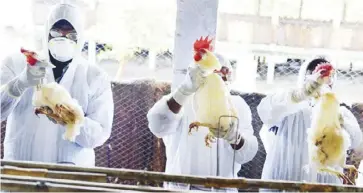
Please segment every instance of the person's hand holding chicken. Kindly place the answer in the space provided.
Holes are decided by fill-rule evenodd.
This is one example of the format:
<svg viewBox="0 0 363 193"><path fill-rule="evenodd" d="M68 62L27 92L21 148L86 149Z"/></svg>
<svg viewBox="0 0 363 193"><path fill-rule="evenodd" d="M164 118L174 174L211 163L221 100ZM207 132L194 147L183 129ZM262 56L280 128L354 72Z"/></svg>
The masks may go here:
<svg viewBox="0 0 363 193"><path fill-rule="evenodd" d="M59 84L55 82L44 84L40 81L36 88L33 98L33 105L35 108L35 113L38 117L38 114L43 114L47 116L53 123L59 124L66 127L66 131L63 137L70 141L74 141L76 136L80 133L80 127L83 123L84 117L84 113L77 101L73 99L69 93L64 87ZM36 53L23 49L21 51L26 57L29 64L36 63L40 61Z"/></svg>

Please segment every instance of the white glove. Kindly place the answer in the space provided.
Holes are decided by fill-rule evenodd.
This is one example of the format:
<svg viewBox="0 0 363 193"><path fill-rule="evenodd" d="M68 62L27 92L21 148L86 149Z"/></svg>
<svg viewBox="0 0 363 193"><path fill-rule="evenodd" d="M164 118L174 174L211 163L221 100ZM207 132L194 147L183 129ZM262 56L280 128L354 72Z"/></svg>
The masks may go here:
<svg viewBox="0 0 363 193"><path fill-rule="evenodd" d="M18 97L28 88L34 86L35 86L41 83L41 79L45 78L46 68L50 66L47 63L38 61L34 66L27 64L26 67L20 74L7 84L8 93L13 96Z"/></svg>
<svg viewBox="0 0 363 193"><path fill-rule="evenodd" d="M189 96L196 92L200 87L200 86L204 84L205 78L204 71L198 66L188 67L188 72L184 80L178 88L172 95L172 96L178 104L183 105Z"/></svg>
<svg viewBox="0 0 363 193"><path fill-rule="evenodd" d="M228 142L228 143L233 144L239 144L242 138L242 136L238 128L237 127L237 123L236 121L232 121L232 122L229 129L224 131L218 131L218 128L214 129L210 129L210 130L216 138L222 138Z"/></svg>
<svg viewBox="0 0 363 193"><path fill-rule="evenodd" d="M324 70L322 69L312 74L307 76L304 84L302 89L296 89L292 90L291 95L291 97L292 101L297 103L302 101L312 96L319 96L321 86L324 84L324 80L323 80L321 72Z"/></svg>

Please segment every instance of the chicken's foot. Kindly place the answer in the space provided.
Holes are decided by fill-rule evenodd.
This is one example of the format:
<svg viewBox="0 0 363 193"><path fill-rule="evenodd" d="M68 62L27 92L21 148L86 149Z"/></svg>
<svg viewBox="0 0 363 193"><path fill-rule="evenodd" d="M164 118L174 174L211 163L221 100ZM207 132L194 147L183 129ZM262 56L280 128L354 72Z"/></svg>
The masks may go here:
<svg viewBox="0 0 363 193"><path fill-rule="evenodd" d="M205 123L196 122L192 122L189 126L189 135L191 135L192 129L195 129L197 132L200 126L209 128L209 130L214 128L213 127L211 124ZM210 144L210 143L214 143L215 141L215 135L214 137L213 133L209 132L205 137L205 143L207 147L211 147Z"/></svg>
<svg viewBox="0 0 363 193"><path fill-rule="evenodd" d="M355 179L357 179L359 171L358 170L354 165L344 165L343 168L348 170L348 176L353 176L353 180L352 184L355 185Z"/></svg>
<svg viewBox="0 0 363 193"><path fill-rule="evenodd" d="M43 114L47 116L48 118L52 118L52 119L57 122L56 123L64 125L65 123L57 114L53 112L53 111L50 107L46 106L41 106L43 107L39 107L35 109L34 113L39 117L39 114Z"/></svg>
<svg viewBox="0 0 363 193"><path fill-rule="evenodd" d="M215 143L216 139L214 135L212 134L214 133L209 132L206 136L205 138L205 142L206 146L211 148L210 142L211 143Z"/></svg>
<svg viewBox="0 0 363 193"><path fill-rule="evenodd" d="M344 180L348 181L350 183L355 184L342 172L336 171L332 169L324 168L320 168L322 169L318 169L322 172L324 172L329 173L335 175Z"/></svg>
<svg viewBox="0 0 363 193"><path fill-rule="evenodd" d="M65 122L72 123L74 123L76 118L75 115L75 114L72 110L61 104L57 104L55 107L56 114L63 118L64 120L65 118Z"/></svg>
<svg viewBox="0 0 363 193"><path fill-rule="evenodd" d="M189 134L191 134L192 129L195 129L197 132L200 126L206 127L211 129L212 128L214 127L210 124L206 123L194 122L192 122L189 126Z"/></svg>
<svg viewBox="0 0 363 193"><path fill-rule="evenodd" d="M45 115L52 114L53 112L53 110L49 107L47 106L44 106L36 108L34 112L36 116L40 117L39 116L39 114L43 114Z"/></svg>

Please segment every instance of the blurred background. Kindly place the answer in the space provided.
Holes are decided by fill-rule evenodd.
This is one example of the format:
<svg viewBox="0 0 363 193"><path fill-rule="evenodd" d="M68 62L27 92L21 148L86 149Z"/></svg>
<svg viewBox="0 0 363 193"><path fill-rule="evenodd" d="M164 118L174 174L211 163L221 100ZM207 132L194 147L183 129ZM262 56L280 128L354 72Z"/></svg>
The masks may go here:
<svg viewBox="0 0 363 193"><path fill-rule="evenodd" d="M295 87L299 68L305 60L318 55L326 57L331 60L338 70L337 91L342 100L348 103L361 101L363 93L363 20L363 2L359 0L224 0L219 2L218 26L216 47L217 51L227 56L237 70L237 77L244 76L242 81L238 77L233 89L267 93L282 87ZM87 18L87 41L84 47L84 57L105 69L114 80L126 80L142 78L152 78L171 81L172 71L173 46L176 14L176 1L168 0L156 0L152 1L140 0L129 1L125 0L74 0L73 2L81 6ZM29 45L41 49L41 40L43 25L51 6L59 0L13 0L7 1L6 6L1 6L0 16L1 37L4 43L1 49L1 55L6 55L22 46Z"/></svg>

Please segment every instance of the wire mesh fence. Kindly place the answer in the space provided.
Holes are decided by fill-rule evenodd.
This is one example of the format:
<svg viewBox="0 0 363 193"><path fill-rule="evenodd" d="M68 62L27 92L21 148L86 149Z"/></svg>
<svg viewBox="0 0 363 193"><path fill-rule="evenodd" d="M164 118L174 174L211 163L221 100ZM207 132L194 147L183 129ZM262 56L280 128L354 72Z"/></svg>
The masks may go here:
<svg viewBox="0 0 363 193"><path fill-rule="evenodd" d="M126 48L133 47L131 55L124 59L125 65L123 72L122 79L149 77L156 77L171 80L173 54L170 50L174 34L175 18L174 12L175 4L161 12L159 7L152 10L143 2L137 6L129 2L123 6L117 6L110 1L108 5L100 3L98 23L111 23L112 29L99 24L98 28L104 30L100 38L106 42L111 42L115 45L109 45L105 43L96 44L96 54L114 47L118 51L116 55L120 55ZM123 168L164 172L166 163L165 148L162 140L155 137L149 130L146 116L148 111L161 96L170 92L170 87L168 83L149 80L130 81L130 82L112 83L112 87L115 106L114 119L111 137L105 144L96 149L96 165L113 168ZM262 124L256 109L267 90L272 91L284 86L294 86L297 80L299 71L304 59L286 57L286 61L277 62L273 64L273 70L274 84L267 84L269 55L266 56L257 56L254 63L248 65L257 65L256 78L256 83L262 86L257 88L257 93L241 93L233 90L231 94L241 96L251 108L254 133L258 140L259 146L256 156L249 162L241 166L237 176L260 179L266 155L265 150L259 135ZM233 20L238 20L242 21L244 17L231 17L226 14L219 14L220 23L231 24L230 30L222 28L218 33L227 37L223 40L235 44L237 39L242 38L238 42L247 43L243 38L249 37L248 43L261 43L265 44L276 43L281 45L309 47L325 46L327 33L317 33L320 29L313 30L295 25L285 25L284 22L291 21L285 18L279 24L277 31L271 30L267 33L265 29L272 29L270 21L263 23L252 21L244 21L243 29L251 28L240 33ZM363 86L363 72L362 65L353 61L337 68L337 93L344 95L342 102L349 98L349 102L353 102L349 107L356 117L363 131L363 102L355 99L362 97L363 92L359 92ZM346 163L353 164L357 167L363 158L363 148L349 151L349 157ZM1 144L3 144L6 129L5 122L1 122ZM135 184L135 181L123 181L113 178L109 182ZM313 45L313 37L320 37L319 45ZM111 21L111 17L118 18L117 26ZM242 65L243 61L234 60L235 66ZM1 145L1 157L3 157L3 145ZM248 36L246 31L248 31L255 35ZM88 44L85 44L84 51L88 50ZM232 31L239 37L232 37ZM283 9L284 12L293 10L291 9ZM326 32L334 31L321 28ZM237 9L245 12L249 9ZM278 34L273 37L267 34ZM299 15L297 10L292 12ZM233 16L244 13L232 14ZM297 9L302 5L296 5ZM126 7L125 11L120 9ZM109 11L115 13L110 15ZM159 186L162 184L151 184ZM148 65L153 67L148 69ZM149 5L157 5L153 3Z"/></svg>
<svg viewBox="0 0 363 193"><path fill-rule="evenodd" d="M143 170L154 171L164 171L166 160L164 153L164 146L161 139L156 138L148 129L147 113L154 103L161 98L161 96L171 91L169 87L166 83L154 82L156 81L136 81L128 84L112 83L112 87L115 104L115 110L113 126L111 137L104 145L96 149L96 162L97 166L101 166L117 168L123 168ZM118 182L118 179L109 179L114 182ZM132 184L136 182L129 182L131 181L122 183Z"/></svg>
<svg viewBox="0 0 363 193"><path fill-rule="evenodd" d="M147 113L154 103L164 95L170 92L170 85L165 82L160 82L152 80L138 80L125 83L112 82L112 87L115 105L115 114L111 137L105 144L96 149L96 165L105 167L134 169L152 171L164 171L166 162L165 152L165 148L162 140L155 137L148 129ZM251 108L253 118L252 123L255 136L258 138L259 146L258 152L252 161L242 165L241 169L237 176L260 179L266 154L259 135L262 123L257 113L256 108L264 96L263 94L253 93L243 93L232 91L232 94L241 96ZM356 117L361 127L363 126L363 104L357 104L349 107ZM352 163L358 167L363 154L361 150L352 150L348 162ZM109 182L131 184L135 184L138 182L130 181L121 181L112 177ZM6 133L5 122L1 123L1 140L2 144ZM3 158L3 144L1 146L1 155ZM162 184L148 184L160 186Z"/></svg>

